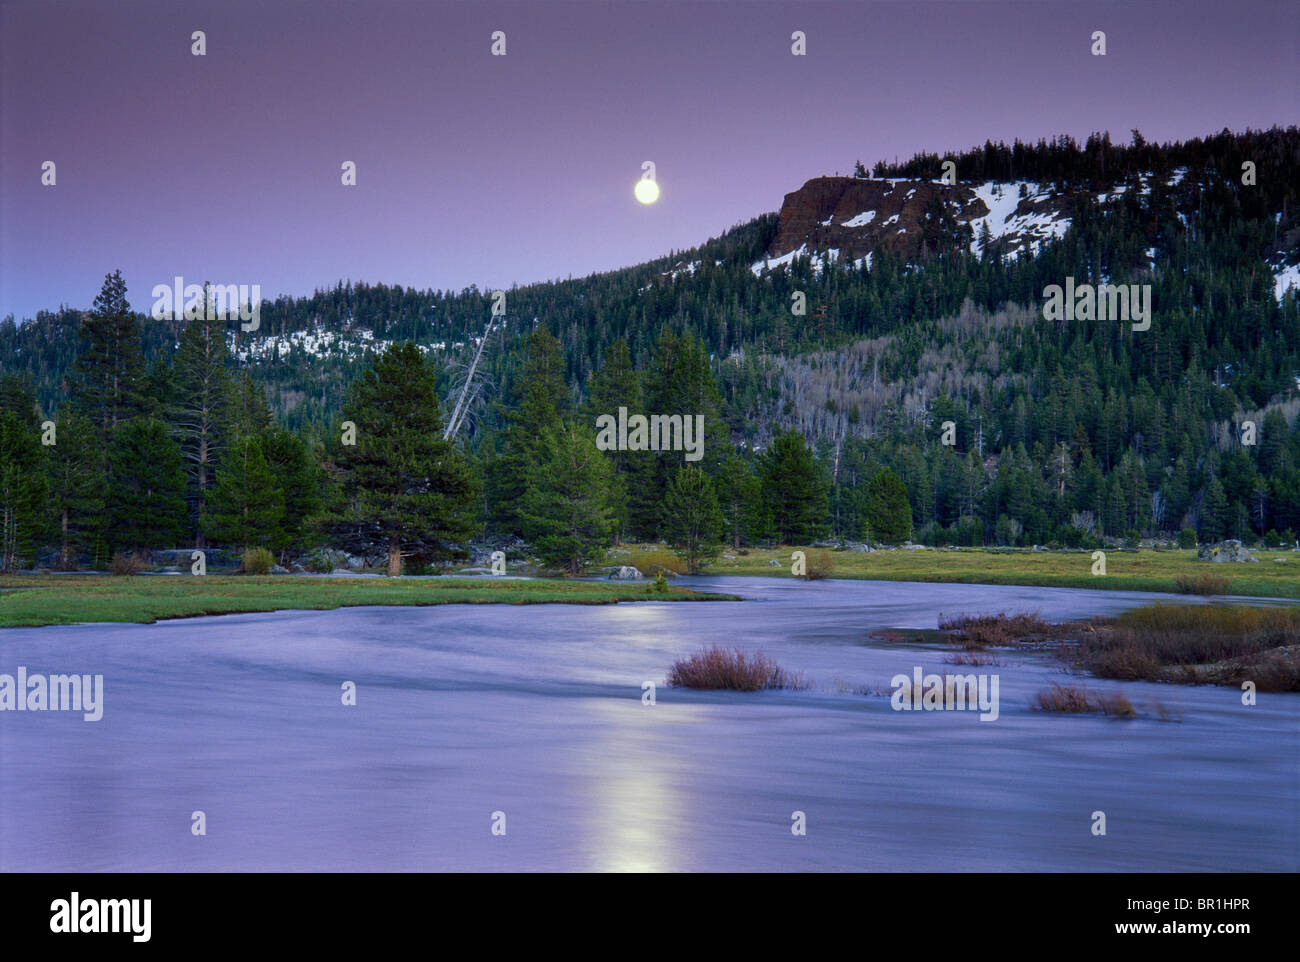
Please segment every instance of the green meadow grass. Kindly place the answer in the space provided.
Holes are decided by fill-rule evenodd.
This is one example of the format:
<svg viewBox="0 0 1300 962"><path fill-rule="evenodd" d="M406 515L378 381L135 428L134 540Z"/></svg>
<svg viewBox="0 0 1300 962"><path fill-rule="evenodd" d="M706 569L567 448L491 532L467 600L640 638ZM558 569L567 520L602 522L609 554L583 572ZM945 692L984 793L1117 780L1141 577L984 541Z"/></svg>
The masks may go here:
<svg viewBox="0 0 1300 962"><path fill-rule="evenodd" d="M644 582L634 584L555 580L501 580L441 578L415 579L218 576L197 577L186 575L120 577L89 575L0 577L0 628L97 622L151 623L161 619L289 609L324 609L368 605L421 606L444 604L606 604L633 601L737 600L733 596L703 593L672 586L666 594L652 592Z"/></svg>
<svg viewBox="0 0 1300 962"><path fill-rule="evenodd" d="M1106 576L1093 576L1091 552L1058 552L1006 551L973 549L956 551L927 549L867 552L829 551L834 566L829 578L1048 586L1120 590L1175 592L1178 577L1194 579L1207 571L1229 579L1228 594L1261 597L1300 598L1300 554L1283 550L1253 549L1257 563L1234 564L1197 561L1195 550L1144 551L1106 550ZM749 554L730 560L721 557L703 572L708 575L762 575L791 578L791 551L804 550L810 562L819 549L793 546L774 549L751 549ZM663 560L662 546L649 551L634 547L629 554L616 557L617 562L637 566ZM1275 556L1288 558L1283 564L1274 561ZM772 559L781 563L776 568L768 564Z"/></svg>

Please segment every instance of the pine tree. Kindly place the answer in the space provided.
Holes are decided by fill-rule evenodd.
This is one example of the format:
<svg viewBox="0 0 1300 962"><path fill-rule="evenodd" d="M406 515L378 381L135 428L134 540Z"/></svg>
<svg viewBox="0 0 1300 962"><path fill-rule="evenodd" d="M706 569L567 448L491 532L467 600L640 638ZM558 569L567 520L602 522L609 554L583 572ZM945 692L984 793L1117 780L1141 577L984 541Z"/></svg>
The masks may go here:
<svg viewBox="0 0 1300 962"><path fill-rule="evenodd" d="M521 508L528 486L528 481L538 462L540 442L543 432L558 425L567 408L568 388L565 379L565 366L560 344L543 324L530 333L526 343L526 358L514 390L515 406L506 411L502 454L494 462L494 472L489 479L493 518L500 531L519 533L521 528Z"/></svg>
<svg viewBox="0 0 1300 962"><path fill-rule="evenodd" d="M776 536L780 544L808 544L825 533L828 507L828 482L801 434L790 431L778 435L760 457L759 475L761 479L764 502L769 507Z"/></svg>
<svg viewBox="0 0 1300 962"><path fill-rule="evenodd" d="M868 484L862 510L862 520L866 535L880 543L892 545L900 544L910 538L912 527L912 514L906 488L900 478L889 469L885 468L877 472Z"/></svg>
<svg viewBox="0 0 1300 962"><path fill-rule="evenodd" d="M451 556L454 542L469 538L474 530L475 480L465 457L453 443L442 439L443 426L436 386L436 376L419 349L411 341L389 347L351 386L343 416L355 425L355 445L338 447L336 462L342 501L325 520L326 528L348 545L363 550L380 547L387 552L387 574L400 576L404 556L423 563Z"/></svg>
<svg viewBox="0 0 1300 962"><path fill-rule="evenodd" d="M110 540L118 547L137 551L172 544L180 537L185 523L186 507L184 499L185 479L179 445L170 437L164 422L151 418L135 418L120 423L112 433L109 444L110 475L106 506L110 524Z"/></svg>
<svg viewBox="0 0 1300 962"><path fill-rule="evenodd" d="M645 376L645 415L680 415L684 418L703 415L705 428L702 457L696 464L712 476L730 445L725 426L720 417L720 397L705 346L690 333L679 335L666 327L660 333L655 346L654 358ZM640 469L629 493L629 512L633 529L642 537L655 538L661 534L661 508L670 476L682 463L666 452L637 452L632 457Z"/></svg>
<svg viewBox="0 0 1300 962"><path fill-rule="evenodd" d="M723 463L715 485L723 521L724 531L734 550L738 550L744 542L751 544L762 537L768 526L765 517L761 484L749 463L733 451Z"/></svg>
<svg viewBox="0 0 1300 962"><path fill-rule="evenodd" d="M630 414L641 413L642 395L640 378L632 363L627 341L619 338L606 348L601 366L591 379L584 413L592 422L603 414L617 417L620 406L626 408ZM652 462L640 452L608 451L606 455L613 466L610 501L614 526L612 539L618 544L629 532L629 490L639 489Z"/></svg>
<svg viewBox="0 0 1300 962"><path fill-rule="evenodd" d="M107 275L91 311L82 316L81 333L84 346L73 367L74 375L73 400L80 411L88 416L102 438L106 438L118 424L144 412L147 402L144 396L145 366L141 345L140 325L126 298L126 287L119 270Z"/></svg>
<svg viewBox="0 0 1300 962"><path fill-rule="evenodd" d="M1228 505L1223 486L1217 476L1211 479L1207 487L1200 515L1199 538L1204 543L1216 542L1223 539L1229 522Z"/></svg>
<svg viewBox="0 0 1300 962"><path fill-rule="evenodd" d="M322 507L320 472L307 441L284 429L275 428L261 436L263 453L273 478L273 486L283 496L284 514L272 543L273 549L282 554L288 549L301 546L310 521Z"/></svg>
<svg viewBox="0 0 1300 962"><path fill-rule="evenodd" d="M267 547L276 545L281 540L281 527L285 513L284 496L265 457L261 438L256 435L244 435L236 440L228 450L216 472L214 485L209 491L201 512L201 527L207 537L218 543L236 546L245 551L252 547Z"/></svg>
<svg viewBox="0 0 1300 962"><path fill-rule="evenodd" d="M202 529L198 521L216 465L221 456L227 432L222 430L232 413L233 389L229 372L229 358L223 321L215 319L216 312L212 309L191 320L182 331L174 365L176 390L176 399L170 418L179 437L189 479L188 501L196 532L195 546L203 547ZM209 293L205 287L205 302Z"/></svg>
<svg viewBox="0 0 1300 962"><path fill-rule="evenodd" d="M719 540L722 519L713 485L708 475L696 465L684 465L670 478L663 507L665 537L686 564L690 574L699 574L703 565L717 557L720 552Z"/></svg>
<svg viewBox="0 0 1300 962"><path fill-rule="evenodd" d="M521 514L524 535L545 564L575 575L602 559L611 528L611 512L608 496L613 470L609 460L596 447L594 430L581 423L570 423L543 430L536 466L525 493Z"/></svg>
<svg viewBox="0 0 1300 962"><path fill-rule="evenodd" d="M56 444L50 448L50 507L55 513L59 530L59 567L65 571L74 568L73 555L78 550L90 550L97 537L102 537L105 477L103 468L106 456L98 447L95 429L84 416L70 411L59 419L56 429Z"/></svg>
<svg viewBox="0 0 1300 962"><path fill-rule="evenodd" d="M1258 463L1260 471L1270 475L1284 472L1288 468L1287 447L1286 443L1288 432L1286 419L1281 410L1274 407L1266 413L1260 426L1258 444ZM1296 424L1300 427L1300 418Z"/></svg>
<svg viewBox="0 0 1300 962"><path fill-rule="evenodd" d="M38 539L45 531L47 479L42 469L43 453L37 434L27 426L19 415L7 410L0 410L0 571L12 572L32 556Z"/></svg>

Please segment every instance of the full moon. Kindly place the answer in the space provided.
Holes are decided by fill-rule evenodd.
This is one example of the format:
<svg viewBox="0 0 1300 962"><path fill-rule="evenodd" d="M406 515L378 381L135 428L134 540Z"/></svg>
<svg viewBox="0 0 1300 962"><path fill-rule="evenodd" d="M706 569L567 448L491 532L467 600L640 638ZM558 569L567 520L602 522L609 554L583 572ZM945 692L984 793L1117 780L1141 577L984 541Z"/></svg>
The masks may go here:
<svg viewBox="0 0 1300 962"><path fill-rule="evenodd" d="M637 200L641 203L645 205L653 204L658 198L660 192L656 182L649 179L640 179L633 190Z"/></svg>

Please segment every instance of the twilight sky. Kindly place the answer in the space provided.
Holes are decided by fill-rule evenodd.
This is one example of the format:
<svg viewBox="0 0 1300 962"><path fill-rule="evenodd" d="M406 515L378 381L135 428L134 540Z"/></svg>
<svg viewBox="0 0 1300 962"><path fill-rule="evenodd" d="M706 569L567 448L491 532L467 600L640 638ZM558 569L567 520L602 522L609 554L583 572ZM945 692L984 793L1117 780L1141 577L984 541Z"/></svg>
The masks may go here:
<svg viewBox="0 0 1300 962"><path fill-rule="evenodd" d="M261 284L263 296L302 295L345 279L447 289L500 287L621 267L694 245L779 204L808 178L923 150L941 152L994 141L1106 130L1125 143L1133 126L1153 141L1300 122L1300 4L1292 0L1065 2L659 2L547 0L508 4L361 0L165 0L0 0L0 316L90 305L107 271L122 269L134 308L148 311L151 288L180 274L189 282ZM631 193L644 160L655 161L662 197L648 208ZM1106 30L1108 56L1090 56L1090 33ZM492 31L507 32L507 56L490 56ZM791 32L806 32L808 56L791 56ZM340 164L357 163L357 187L340 185ZM190 55L192 31L206 31L207 56ZM57 163L57 186L41 186L41 164Z"/></svg>

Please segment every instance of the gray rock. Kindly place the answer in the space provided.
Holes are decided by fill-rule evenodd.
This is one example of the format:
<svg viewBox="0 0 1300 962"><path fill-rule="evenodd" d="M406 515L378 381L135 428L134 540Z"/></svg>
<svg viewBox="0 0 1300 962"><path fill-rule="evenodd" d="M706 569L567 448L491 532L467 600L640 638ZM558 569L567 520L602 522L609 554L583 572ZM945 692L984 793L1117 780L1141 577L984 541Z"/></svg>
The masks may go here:
<svg viewBox="0 0 1300 962"><path fill-rule="evenodd" d="M290 571L284 567L277 564L271 567L269 573L275 575L286 575L290 573Z"/></svg>
<svg viewBox="0 0 1300 962"><path fill-rule="evenodd" d="M635 567L623 565L612 569L608 576L609 580L622 580L626 581L639 580L643 577L640 571Z"/></svg>
<svg viewBox="0 0 1300 962"><path fill-rule="evenodd" d="M1256 562L1257 560L1243 545L1240 540L1230 539L1212 545L1206 544L1198 547L1198 560L1220 563L1237 563Z"/></svg>
<svg viewBox="0 0 1300 962"><path fill-rule="evenodd" d="M782 565L780 561L775 559L770 559L768 563L768 567L781 567Z"/></svg>

